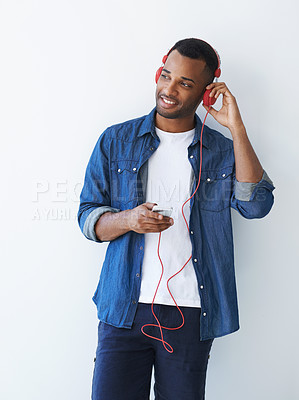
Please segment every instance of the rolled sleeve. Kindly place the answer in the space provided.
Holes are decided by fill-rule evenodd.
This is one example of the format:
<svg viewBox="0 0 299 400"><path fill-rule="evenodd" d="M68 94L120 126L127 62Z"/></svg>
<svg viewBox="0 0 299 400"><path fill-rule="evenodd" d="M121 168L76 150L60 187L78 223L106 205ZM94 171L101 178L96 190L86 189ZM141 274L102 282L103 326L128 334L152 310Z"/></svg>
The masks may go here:
<svg viewBox="0 0 299 400"><path fill-rule="evenodd" d="M235 198L238 200L246 201L250 201L251 198L255 188L260 184L263 180L267 182L271 185L273 186L273 182L272 181L269 177L265 170L264 169L263 175L261 181L256 183L244 182L240 182L236 179L235 186Z"/></svg>
<svg viewBox="0 0 299 400"><path fill-rule="evenodd" d="M262 178L259 182L255 183L245 182L240 182L235 179L234 184L234 188L231 200L231 207L238 211L243 217L250 219L257 218L261 218L267 215L271 209L273 205L274 201L273 191L275 188L272 181L264 169Z"/></svg>
<svg viewBox="0 0 299 400"><path fill-rule="evenodd" d="M121 210L111 207L110 183L109 170L109 163L108 158L110 142L108 129L99 137L99 138L93 150L86 169L84 184L80 196L80 203L77 217L80 228L86 238L97 242L101 242L96 236L94 228L95 224L102 214L108 211L117 212Z"/></svg>

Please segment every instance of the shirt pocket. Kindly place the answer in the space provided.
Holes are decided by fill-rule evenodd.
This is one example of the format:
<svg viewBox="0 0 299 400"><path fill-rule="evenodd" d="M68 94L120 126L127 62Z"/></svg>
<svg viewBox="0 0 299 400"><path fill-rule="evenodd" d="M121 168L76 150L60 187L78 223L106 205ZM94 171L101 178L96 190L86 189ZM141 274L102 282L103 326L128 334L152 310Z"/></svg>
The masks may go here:
<svg viewBox="0 0 299 400"><path fill-rule="evenodd" d="M217 169L213 169L205 170L201 172L201 176L199 188L199 196L198 200L200 209L204 210L217 212L222 210L230 206L230 201L232 193L233 182L234 166L228 166Z"/></svg>
<svg viewBox="0 0 299 400"><path fill-rule="evenodd" d="M137 205L138 201L137 182L138 166L138 162L131 160L117 160L111 162L111 203L112 207L120 208L122 210L126 209L133 208Z"/></svg>

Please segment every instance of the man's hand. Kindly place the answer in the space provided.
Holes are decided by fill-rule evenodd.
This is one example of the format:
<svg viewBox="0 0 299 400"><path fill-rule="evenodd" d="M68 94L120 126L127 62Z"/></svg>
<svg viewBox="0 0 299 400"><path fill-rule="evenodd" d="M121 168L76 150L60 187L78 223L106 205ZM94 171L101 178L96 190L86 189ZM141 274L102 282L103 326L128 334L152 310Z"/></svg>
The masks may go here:
<svg viewBox="0 0 299 400"><path fill-rule="evenodd" d="M130 230L140 233L161 232L172 226L174 222L172 218L166 217L156 212L151 211L153 207L156 203L147 202L140 205L131 210L126 210L129 212L128 219L128 223Z"/></svg>
<svg viewBox="0 0 299 400"><path fill-rule="evenodd" d="M211 107L209 112L215 119L218 122L222 125L230 129L231 133L235 130L239 129L244 126L237 103L235 98L229 90L224 82L213 82L205 88L211 90L210 97L214 97L217 99L222 93L223 97L223 103L221 109L218 111ZM208 111L209 107L202 105Z"/></svg>

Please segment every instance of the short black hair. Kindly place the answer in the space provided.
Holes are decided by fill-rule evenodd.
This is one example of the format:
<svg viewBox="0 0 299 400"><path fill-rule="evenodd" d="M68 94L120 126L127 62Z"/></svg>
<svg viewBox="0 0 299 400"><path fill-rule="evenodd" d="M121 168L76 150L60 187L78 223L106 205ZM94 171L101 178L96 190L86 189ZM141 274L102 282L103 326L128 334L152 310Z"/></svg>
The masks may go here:
<svg viewBox="0 0 299 400"><path fill-rule="evenodd" d="M181 55L189 58L202 60L206 62L206 67L208 78L208 84L213 82L215 72L218 67L218 59L214 49L206 42L202 40L194 38L189 38L178 41L175 44L171 49L169 53L176 49Z"/></svg>

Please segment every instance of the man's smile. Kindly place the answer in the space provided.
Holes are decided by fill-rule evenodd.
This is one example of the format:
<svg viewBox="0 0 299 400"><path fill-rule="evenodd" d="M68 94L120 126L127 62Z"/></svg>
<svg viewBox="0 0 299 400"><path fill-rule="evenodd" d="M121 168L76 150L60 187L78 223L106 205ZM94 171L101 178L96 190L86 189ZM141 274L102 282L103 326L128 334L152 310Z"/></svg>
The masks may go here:
<svg viewBox="0 0 299 400"><path fill-rule="evenodd" d="M178 102L165 96L166 95L161 95L159 96L162 101L162 106L167 107L165 108L169 108L178 104Z"/></svg>

